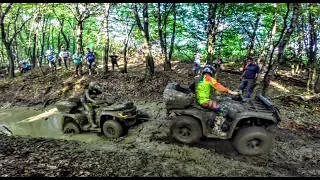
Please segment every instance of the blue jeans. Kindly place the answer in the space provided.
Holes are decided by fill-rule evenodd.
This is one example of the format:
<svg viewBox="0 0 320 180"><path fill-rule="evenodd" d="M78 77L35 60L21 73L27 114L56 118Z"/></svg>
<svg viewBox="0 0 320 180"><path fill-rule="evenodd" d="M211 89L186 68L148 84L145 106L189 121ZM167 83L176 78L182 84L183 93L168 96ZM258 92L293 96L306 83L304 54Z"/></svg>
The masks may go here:
<svg viewBox="0 0 320 180"><path fill-rule="evenodd" d="M247 94L246 98L250 98L253 90L254 79L245 79L245 78L241 81L240 88L241 92L243 93L245 88L247 87Z"/></svg>
<svg viewBox="0 0 320 180"><path fill-rule="evenodd" d="M194 73L196 74L200 74L200 68L201 70L200 65L200 63L194 62L193 67L194 65Z"/></svg>

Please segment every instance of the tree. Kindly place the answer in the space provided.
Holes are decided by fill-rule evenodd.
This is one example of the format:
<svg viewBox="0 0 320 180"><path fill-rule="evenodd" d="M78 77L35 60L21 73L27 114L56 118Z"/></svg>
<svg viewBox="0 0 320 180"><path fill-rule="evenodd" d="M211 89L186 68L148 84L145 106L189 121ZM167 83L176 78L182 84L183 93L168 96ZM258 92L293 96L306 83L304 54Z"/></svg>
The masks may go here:
<svg viewBox="0 0 320 180"><path fill-rule="evenodd" d="M8 35L5 30L5 19L8 14L10 10L13 6L13 3L10 3L6 6L4 11L2 11L3 5L5 4L1 3L0 6L0 23L1 33L2 43L4 44L7 54L9 61L9 76L10 78L14 77L14 59L11 46L13 41L15 38L20 32L25 25L31 18L30 18L23 22L19 28L18 29L17 27L18 31L14 32L12 36L10 38ZM16 16L19 16L21 14L16 14ZM8 27L10 27L10 23L8 23ZM16 23L18 22L13 22Z"/></svg>
<svg viewBox="0 0 320 180"><path fill-rule="evenodd" d="M207 62L212 63L214 56L213 58L215 51L216 36L218 32L219 31L217 31L221 21L225 6L225 3L217 4L219 3L209 3L208 6L209 6L208 11L208 21L207 40Z"/></svg>
<svg viewBox="0 0 320 180"><path fill-rule="evenodd" d="M104 3L105 10L104 13L104 23L105 39L107 41L105 41L103 57L103 69L104 75L106 75L108 71L108 62L109 46L109 16L110 8L111 4L109 3Z"/></svg>
<svg viewBox="0 0 320 180"><path fill-rule="evenodd" d="M148 3L143 3L143 18L144 22L142 27L142 25L139 17L137 3L134 3L134 11L137 24L138 27L143 37L144 43L144 49L143 51L146 63L146 78L148 79L152 77L154 73L154 62L150 48L149 36L149 32L148 25L149 25L148 18Z"/></svg>
<svg viewBox="0 0 320 180"><path fill-rule="evenodd" d="M273 77L275 69L278 65L279 62L282 57L285 50L285 48L287 44L290 39L290 35L291 35L294 29L295 25L297 21L298 16L299 4L295 3L293 5L293 11L291 21L291 23L288 29L286 29L287 27L286 20L288 16L290 8L290 3L288 3L287 6L287 12L284 19L284 26L282 30L281 34L278 41L274 47L271 53L269 63L268 69L266 73L263 81L264 85L262 91L262 95L266 95L270 82ZM277 48L278 46L278 52L276 60L273 62L272 63L273 54L276 46Z"/></svg>
<svg viewBox="0 0 320 180"><path fill-rule="evenodd" d="M80 49L82 53L83 51L84 53L83 46L83 37L84 23L87 19L95 14L98 10L98 4L90 3L75 3L73 4L69 4L65 7L69 7L68 8L75 18L76 20L77 38L77 49Z"/></svg>

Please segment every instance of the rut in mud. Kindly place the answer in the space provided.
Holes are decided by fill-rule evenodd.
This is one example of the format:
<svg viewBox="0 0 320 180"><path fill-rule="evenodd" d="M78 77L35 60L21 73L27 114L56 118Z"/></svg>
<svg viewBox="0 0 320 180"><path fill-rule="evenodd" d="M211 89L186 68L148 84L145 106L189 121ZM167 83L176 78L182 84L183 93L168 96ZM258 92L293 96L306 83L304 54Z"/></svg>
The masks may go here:
<svg viewBox="0 0 320 180"><path fill-rule="evenodd" d="M320 154L317 150L320 146L320 140L304 132L292 132L291 130L278 128L274 129L275 141L273 146L269 153L256 157L240 156L233 148L229 140L213 140L205 139L196 145L188 146L177 143L168 136L170 122L162 121L165 116L164 104L160 102L138 101L135 103L142 114L150 116L130 129L127 136L116 139L108 139L92 133L77 135L70 135L70 139L80 136L85 140L85 136L95 136L97 140L89 143L85 142L25 137L18 137L1 135L0 140L2 145L0 149L0 176L320 176L319 165Z"/></svg>
<svg viewBox="0 0 320 180"><path fill-rule="evenodd" d="M133 100L137 106L140 114L144 117L137 125L131 128L126 136L112 140L91 133L76 135L62 135L58 129L51 131L41 130L50 134L34 133L32 137L0 135L0 176L320 176L320 155L318 150L320 146L319 133L319 112L309 108L302 108L296 104L284 103L280 101L272 101L278 106L284 119L273 132L275 139L274 144L269 153L260 156L250 157L240 155L234 150L230 141L205 139L196 145L188 146L177 143L168 136L169 123L162 120L166 117L165 107L162 101L162 93L167 83L173 81L186 84L192 81L192 77L187 74L192 65L178 64L173 72L160 72L150 81L146 81L143 74L133 73L124 74L112 71L107 78L103 78L98 75L92 76L97 80L103 82L109 92L113 92L120 97ZM27 78L19 77L11 81L1 82L0 87L0 102L9 102L13 104L26 103L30 105L41 104L51 104L60 99L79 96L89 81L88 76L79 79L62 74L48 74L46 81L35 73ZM220 73L221 83L234 90L238 85L239 75ZM32 126L35 130L39 128L36 124L49 124L43 119L20 127L27 128ZM269 91L274 94L280 94L280 89L273 88ZM25 118L35 115L29 110ZM24 135L32 135L27 130ZM2 108L8 108L11 104L8 104ZM23 81L22 86L15 86ZM34 137L47 137L46 139ZM48 83L42 85L42 81ZM31 86L34 82L37 86ZM68 141L64 139L79 141ZM52 127L59 128L55 127L53 122Z"/></svg>

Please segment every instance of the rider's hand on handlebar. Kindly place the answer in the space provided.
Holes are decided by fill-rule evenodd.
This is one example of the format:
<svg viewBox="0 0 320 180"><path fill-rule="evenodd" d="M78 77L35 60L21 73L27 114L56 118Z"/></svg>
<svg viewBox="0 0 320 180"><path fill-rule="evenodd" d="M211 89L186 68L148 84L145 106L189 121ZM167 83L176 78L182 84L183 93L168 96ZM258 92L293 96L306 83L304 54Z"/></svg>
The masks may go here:
<svg viewBox="0 0 320 180"><path fill-rule="evenodd" d="M232 95L240 95L240 92L234 91L229 91L228 93Z"/></svg>

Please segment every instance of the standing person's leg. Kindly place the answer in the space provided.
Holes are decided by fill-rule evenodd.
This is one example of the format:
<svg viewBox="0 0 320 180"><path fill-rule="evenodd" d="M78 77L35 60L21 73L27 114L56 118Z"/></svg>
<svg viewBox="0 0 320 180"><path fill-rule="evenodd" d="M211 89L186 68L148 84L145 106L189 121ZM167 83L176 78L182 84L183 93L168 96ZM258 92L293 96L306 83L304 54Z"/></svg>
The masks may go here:
<svg viewBox="0 0 320 180"><path fill-rule="evenodd" d="M194 71L195 75L198 75L200 72L200 63L196 63L195 61L194 66Z"/></svg>
<svg viewBox="0 0 320 180"><path fill-rule="evenodd" d="M115 60L115 62L118 69L119 67L119 66L117 62L117 60Z"/></svg>
<svg viewBox="0 0 320 180"><path fill-rule="evenodd" d="M244 93L244 89L246 88L248 82L247 79L242 79L241 84L240 82L240 87L241 93Z"/></svg>
<svg viewBox="0 0 320 180"><path fill-rule="evenodd" d="M63 58L65 66L65 69L68 69L67 62L67 58Z"/></svg>
<svg viewBox="0 0 320 180"><path fill-rule="evenodd" d="M92 73L92 65L93 61L88 61L88 62L89 75L93 74Z"/></svg>
<svg viewBox="0 0 320 180"><path fill-rule="evenodd" d="M114 61L112 61L112 69L114 72L114 65L115 65Z"/></svg>
<svg viewBox="0 0 320 180"><path fill-rule="evenodd" d="M76 65L75 72L78 77L79 75L78 73L79 65L77 62Z"/></svg>
<svg viewBox="0 0 320 180"><path fill-rule="evenodd" d="M80 77L82 74L82 63L79 64L80 72Z"/></svg>
<svg viewBox="0 0 320 180"><path fill-rule="evenodd" d="M248 82L247 89L247 96L245 97L250 98L253 91L253 89L254 79L248 79L247 82Z"/></svg>
<svg viewBox="0 0 320 180"><path fill-rule="evenodd" d="M53 64L50 60L49 63L48 63L51 70L53 70Z"/></svg>
<svg viewBox="0 0 320 180"><path fill-rule="evenodd" d="M56 63L54 61L52 62L54 69L55 72L56 70Z"/></svg>

